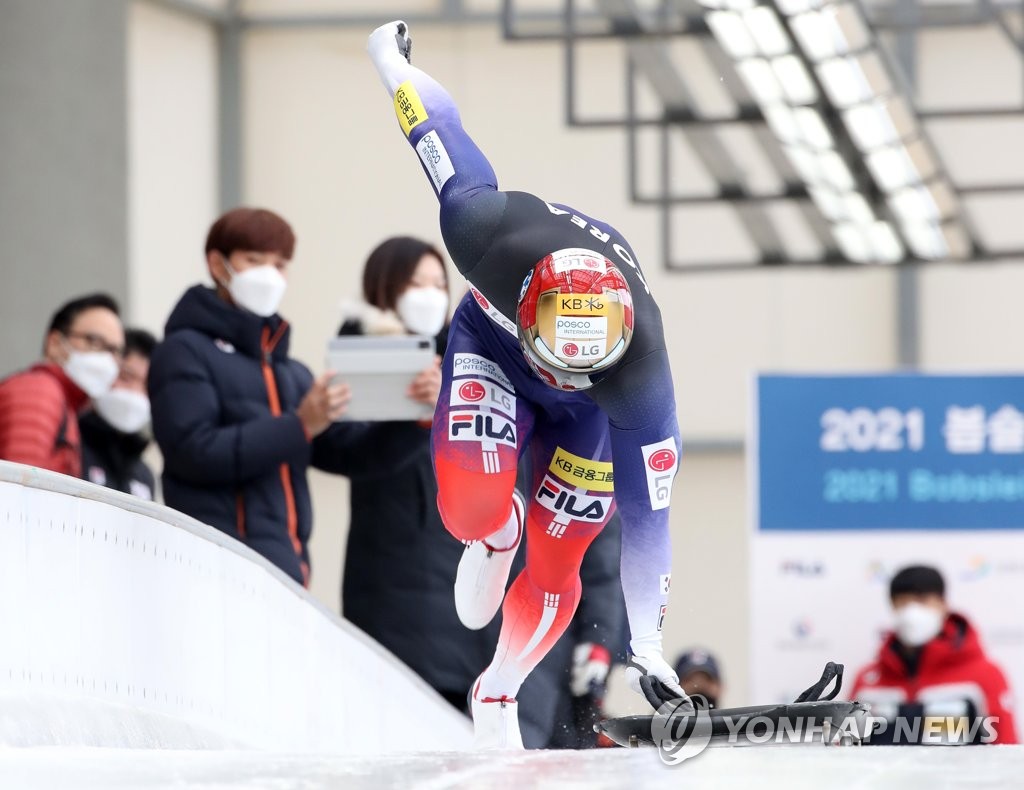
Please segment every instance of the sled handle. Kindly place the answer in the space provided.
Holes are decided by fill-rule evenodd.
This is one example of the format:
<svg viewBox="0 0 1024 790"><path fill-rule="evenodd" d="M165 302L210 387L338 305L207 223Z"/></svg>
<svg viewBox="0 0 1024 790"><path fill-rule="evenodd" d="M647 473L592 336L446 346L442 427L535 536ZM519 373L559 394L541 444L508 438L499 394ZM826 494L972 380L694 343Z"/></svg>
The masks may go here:
<svg viewBox="0 0 1024 790"><path fill-rule="evenodd" d="M802 692L795 701L796 703L833 700L841 691L844 665L836 662L829 661L826 665L820 679L814 684ZM835 686L827 696L822 696L826 688L835 679Z"/></svg>

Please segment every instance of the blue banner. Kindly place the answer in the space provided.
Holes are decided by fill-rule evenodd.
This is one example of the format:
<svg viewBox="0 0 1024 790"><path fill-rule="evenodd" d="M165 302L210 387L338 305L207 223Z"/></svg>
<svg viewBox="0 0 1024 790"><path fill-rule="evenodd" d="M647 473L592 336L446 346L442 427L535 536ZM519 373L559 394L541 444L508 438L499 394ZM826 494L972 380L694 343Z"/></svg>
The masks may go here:
<svg viewBox="0 0 1024 790"><path fill-rule="evenodd" d="M955 376L945 375L897 374L824 376L759 375L756 388L757 528L764 530L972 530L1024 528L1024 376L1002 375Z"/></svg>

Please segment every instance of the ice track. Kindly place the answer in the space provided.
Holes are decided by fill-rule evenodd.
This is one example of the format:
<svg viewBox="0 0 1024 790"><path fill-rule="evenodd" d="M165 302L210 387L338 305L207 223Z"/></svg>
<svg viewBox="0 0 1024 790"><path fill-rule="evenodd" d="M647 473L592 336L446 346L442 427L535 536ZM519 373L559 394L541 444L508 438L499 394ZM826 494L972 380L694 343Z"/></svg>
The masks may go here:
<svg viewBox="0 0 1024 790"><path fill-rule="evenodd" d="M389 788L437 790L448 788L550 788L554 790L682 787L689 788L863 788L873 790L909 790L916 788L1024 787L1024 747L799 747L716 748L678 766L662 766L654 749L610 749L587 752L529 752L516 754L444 753L381 757L326 757L237 752L162 751L58 748L12 749L0 751L0 787L21 790L111 790L173 788L184 790L291 790L385 790Z"/></svg>

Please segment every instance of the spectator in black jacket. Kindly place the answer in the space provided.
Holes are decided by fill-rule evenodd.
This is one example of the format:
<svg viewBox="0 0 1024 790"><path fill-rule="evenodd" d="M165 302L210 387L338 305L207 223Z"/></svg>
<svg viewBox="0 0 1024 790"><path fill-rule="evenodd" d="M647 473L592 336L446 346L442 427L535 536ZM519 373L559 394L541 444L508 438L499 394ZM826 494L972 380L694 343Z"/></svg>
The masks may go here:
<svg viewBox="0 0 1024 790"><path fill-rule="evenodd" d="M154 435L164 456L163 491L166 503L243 541L300 583L308 584L309 560L307 545L313 520L306 472L310 463L329 472L348 472L364 463L361 426L334 422L343 415L350 395L345 384L332 384L333 372L314 379L307 367L288 356L289 324L277 314L296 240L288 223L270 211L241 207L225 214L212 225L206 243L207 267L216 287L193 286L185 293L168 319L164 342L157 347L151 363L149 381ZM412 436L412 430L388 437L403 448ZM341 452L341 439L352 455Z"/></svg>
<svg viewBox="0 0 1024 790"><path fill-rule="evenodd" d="M152 471L141 458L150 441L149 429L151 409L146 386L150 360L157 342L153 335L142 329L126 329L124 353L118 378L110 390L93 400L93 409L79 418L82 443L82 476L89 481L148 500L155 499L155 479Z"/></svg>
<svg viewBox="0 0 1024 790"><path fill-rule="evenodd" d="M437 486L430 455L430 424L380 422L369 428L382 438L413 427L416 437L400 448L393 442L383 442L371 453L380 472L364 469L351 475L351 511L342 588L343 615L391 651L461 711L465 708L468 688L490 660L497 637L496 627L477 631L466 630L456 615L452 583L464 546L446 531L436 508ZM346 306L341 335L422 334L436 336L438 354L443 354L447 334L448 310L447 274L441 253L433 245L407 236L385 240L368 256L363 273L363 302ZM439 361L418 376L407 395L434 406L440 387Z"/></svg>

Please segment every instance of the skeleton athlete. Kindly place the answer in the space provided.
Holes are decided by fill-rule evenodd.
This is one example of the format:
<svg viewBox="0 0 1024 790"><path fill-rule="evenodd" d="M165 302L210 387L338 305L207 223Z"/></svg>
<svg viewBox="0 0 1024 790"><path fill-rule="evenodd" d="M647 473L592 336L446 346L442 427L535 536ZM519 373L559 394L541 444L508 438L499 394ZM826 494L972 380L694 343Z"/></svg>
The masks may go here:
<svg viewBox="0 0 1024 790"><path fill-rule="evenodd" d="M660 313L630 245L614 228L563 205L549 203L528 193L499 191L492 167L463 128L453 100L440 84L409 62L411 43L405 23L394 21L375 30L367 49L392 100L402 129L440 200L440 227L450 256L472 287L455 312L443 365L443 383L433 422L432 443L440 512L449 533L468 543L457 573L454 593L460 618L468 628L483 628L502 607L503 624L495 655L472 688L472 710L478 747L522 748L515 697L525 678L559 638L574 615L581 593L579 568L586 549L618 506L622 523L621 576L631 634L629 684L655 704L684 695L674 672L662 657L662 629L670 583L669 500L680 452L673 386ZM529 504L514 493L518 458L529 449L534 473ZM505 594L510 565L526 530L526 567Z"/></svg>

